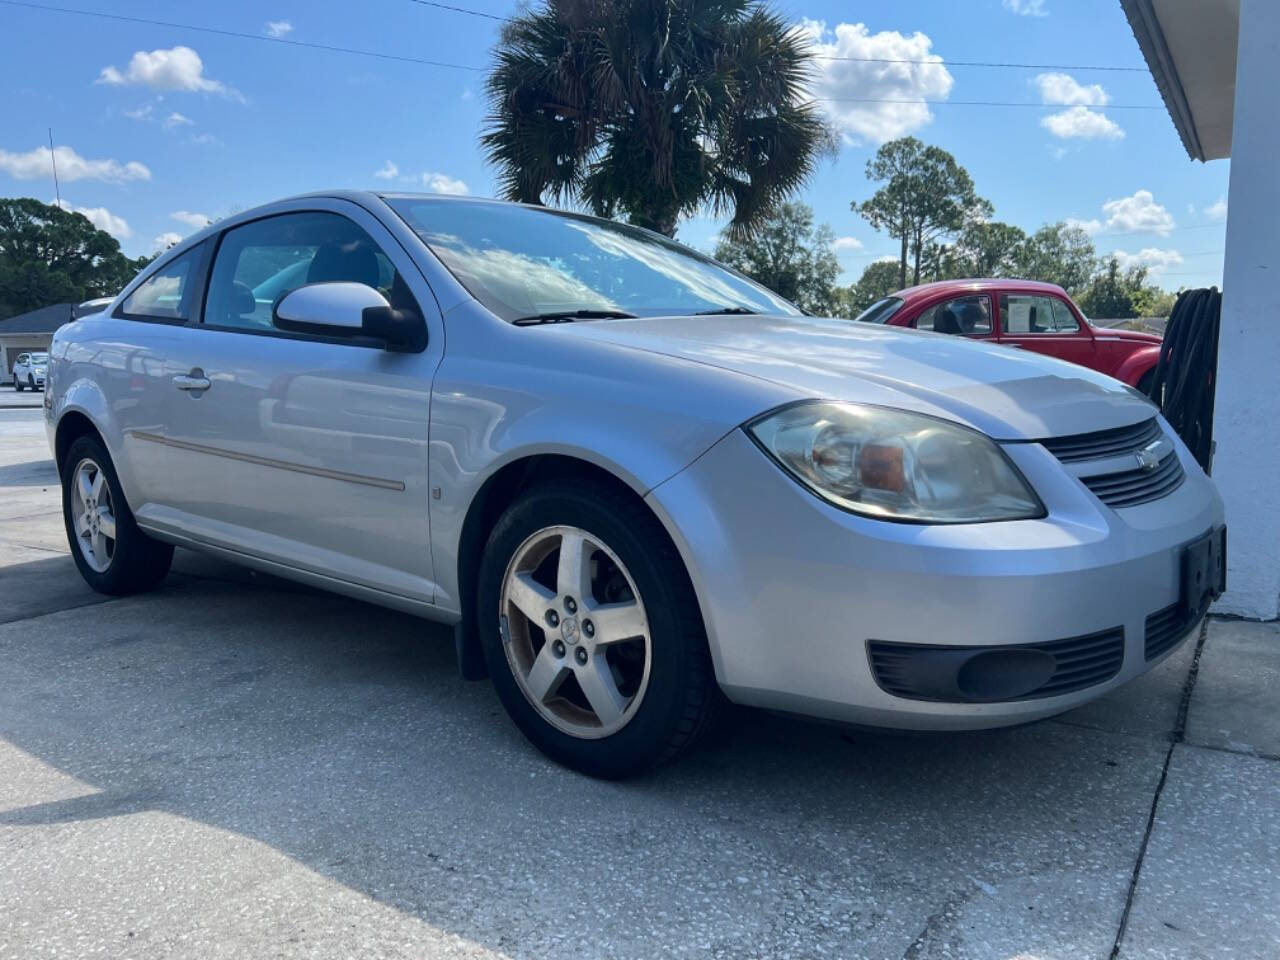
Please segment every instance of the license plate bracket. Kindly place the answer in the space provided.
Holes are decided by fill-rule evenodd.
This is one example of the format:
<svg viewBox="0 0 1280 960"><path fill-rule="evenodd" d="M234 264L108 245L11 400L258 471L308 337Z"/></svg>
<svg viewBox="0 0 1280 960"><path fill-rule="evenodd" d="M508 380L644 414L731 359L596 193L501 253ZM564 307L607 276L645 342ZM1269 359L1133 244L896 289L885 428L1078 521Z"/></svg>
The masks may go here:
<svg viewBox="0 0 1280 960"><path fill-rule="evenodd" d="M1189 618L1197 617L1207 610L1209 604L1225 591L1226 581L1226 527L1217 528L1185 547L1181 557L1181 582L1180 601L1183 614Z"/></svg>

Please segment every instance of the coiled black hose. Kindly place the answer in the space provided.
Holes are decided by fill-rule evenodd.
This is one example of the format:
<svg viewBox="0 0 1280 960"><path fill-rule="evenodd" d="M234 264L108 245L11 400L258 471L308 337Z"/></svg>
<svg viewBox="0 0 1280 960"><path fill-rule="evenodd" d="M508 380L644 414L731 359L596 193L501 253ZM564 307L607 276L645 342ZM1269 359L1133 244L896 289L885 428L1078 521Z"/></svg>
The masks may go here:
<svg viewBox="0 0 1280 960"><path fill-rule="evenodd" d="M1159 405L1164 416L1186 444L1206 472L1210 473L1213 450L1212 434L1222 294L1216 288L1185 290L1179 295L1169 319L1150 391L1150 397Z"/></svg>

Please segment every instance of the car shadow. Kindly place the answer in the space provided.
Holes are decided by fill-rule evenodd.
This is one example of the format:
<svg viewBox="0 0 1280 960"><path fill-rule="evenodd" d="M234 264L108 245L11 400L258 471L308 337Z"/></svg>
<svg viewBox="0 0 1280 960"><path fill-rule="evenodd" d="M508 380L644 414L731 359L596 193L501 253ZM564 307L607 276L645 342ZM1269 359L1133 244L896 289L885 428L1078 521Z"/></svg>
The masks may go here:
<svg viewBox="0 0 1280 960"><path fill-rule="evenodd" d="M545 930L561 929L566 898L609 912L615 954L641 957L658 929L669 952L778 955L801 930L806 954L844 955L856 939L860 952L901 954L944 903L953 921L973 897L1026 923L1023 899L1005 904L990 890L1023 891L1029 874L1042 886L1090 884L1108 919L1122 901L1166 745L1057 723L961 736L905 736L829 727L742 710L706 748L651 776L625 783L596 782L548 763L511 726L488 685L458 679L449 628L181 553L175 574L153 594L54 611L0 627L0 735L27 754L80 782L80 794L0 807L0 829L71 824L155 810L251 838L340 883L443 930L500 952L569 957L594 953L572 939L541 942ZM76 575L68 557L0 567L0 581L16 574L29 584ZM1080 851L1075 866L1063 867L1064 850ZM1022 946L1050 945L1027 933Z"/></svg>
<svg viewBox="0 0 1280 960"><path fill-rule="evenodd" d="M0 465L0 487L11 486L35 486L46 487L57 486L59 482L58 472L53 458L5 465Z"/></svg>

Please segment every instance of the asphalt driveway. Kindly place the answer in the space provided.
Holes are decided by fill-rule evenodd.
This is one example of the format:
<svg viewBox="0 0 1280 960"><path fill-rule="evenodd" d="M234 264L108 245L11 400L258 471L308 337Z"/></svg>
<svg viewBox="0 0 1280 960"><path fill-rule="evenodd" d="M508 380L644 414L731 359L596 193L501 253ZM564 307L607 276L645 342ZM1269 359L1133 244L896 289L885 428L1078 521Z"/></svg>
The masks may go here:
<svg viewBox="0 0 1280 960"><path fill-rule="evenodd" d="M1275 625L1218 622L1151 674L1095 704L1029 728L956 736L905 736L844 730L744 712L720 741L679 765L636 783L600 784L553 766L522 741L486 685L458 680L448 630L353 601L327 596L181 551L165 586L147 597L107 600L84 587L65 549L55 474L36 409L0 409L0 958L111 956L288 957L975 957L988 958L1280 956L1280 633Z"/></svg>

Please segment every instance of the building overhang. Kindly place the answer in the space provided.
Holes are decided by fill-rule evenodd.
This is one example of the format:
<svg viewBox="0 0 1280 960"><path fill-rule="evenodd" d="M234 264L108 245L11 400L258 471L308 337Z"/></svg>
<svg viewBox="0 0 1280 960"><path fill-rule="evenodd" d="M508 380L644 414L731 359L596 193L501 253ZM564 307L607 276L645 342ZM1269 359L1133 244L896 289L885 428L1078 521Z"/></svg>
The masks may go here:
<svg viewBox="0 0 1280 960"><path fill-rule="evenodd" d="M1231 155L1240 0L1119 0L1189 157L1202 161L1225 158Z"/></svg>

